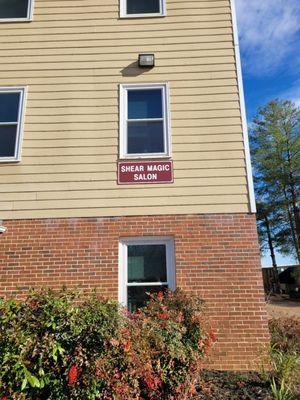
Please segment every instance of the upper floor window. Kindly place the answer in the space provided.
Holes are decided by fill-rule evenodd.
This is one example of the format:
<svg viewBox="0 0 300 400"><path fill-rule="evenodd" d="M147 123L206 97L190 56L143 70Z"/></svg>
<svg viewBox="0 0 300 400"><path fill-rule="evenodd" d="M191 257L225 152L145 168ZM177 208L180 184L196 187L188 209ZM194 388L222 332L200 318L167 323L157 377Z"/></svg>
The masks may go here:
<svg viewBox="0 0 300 400"><path fill-rule="evenodd" d="M122 17L146 17L165 16L165 0L121 0L120 8L121 7L120 13Z"/></svg>
<svg viewBox="0 0 300 400"><path fill-rule="evenodd" d="M6 22L13 21L28 21L32 19L33 7L33 0L0 0L0 21L3 22L8 21Z"/></svg>
<svg viewBox="0 0 300 400"><path fill-rule="evenodd" d="M24 106L25 88L0 88L0 162L19 161L20 155L22 137L22 133L24 114Z"/></svg>
<svg viewBox="0 0 300 400"><path fill-rule="evenodd" d="M170 155L170 139L169 116L169 108L168 89L166 84L131 84L120 86L120 158L159 157L165 157Z"/></svg>

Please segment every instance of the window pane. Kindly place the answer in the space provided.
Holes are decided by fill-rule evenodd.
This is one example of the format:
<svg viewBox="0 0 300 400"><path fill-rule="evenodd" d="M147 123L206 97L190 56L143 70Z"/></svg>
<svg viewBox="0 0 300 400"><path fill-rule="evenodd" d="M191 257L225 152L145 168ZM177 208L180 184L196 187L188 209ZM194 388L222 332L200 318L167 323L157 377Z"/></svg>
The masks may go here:
<svg viewBox="0 0 300 400"><path fill-rule="evenodd" d="M166 291L168 287L169 286L166 285L162 286L147 286L137 287L139 286L132 287L128 287L127 295L128 297L128 305L127 305L130 312L134 312L139 308L143 307L149 299L149 297L146 293L157 293L161 291Z"/></svg>
<svg viewBox="0 0 300 400"><path fill-rule="evenodd" d="M28 1L30 0L0 0L0 19L7 18L27 18L28 14Z"/></svg>
<svg viewBox="0 0 300 400"><path fill-rule="evenodd" d="M134 14L153 13L160 13L160 0L127 0L127 14Z"/></svg>
<svg viewBox="0 0 300 400"><path fill-rule="evenodd" d="M159 118L163 118L162 111L162 89L146 89L144 90L128 90L128 119L140 119Z"/></svg>
<svg viewBox="0 0 300 400"><path fill-rule="evenodd" d="M166 252L166 245L128 245L128 283L139 282L167 282Z"/></svg>
<svg viewBox="0 0 300 400"><path fill-rule="evenodd" d="M17 127L16 125L10 126L11 125L5 126L1 126L0 124L0 157L14 157L15 153L15 148L17 133Z"/></svg>
<svg viewBox="0 0 300 400"><path fill-rule="evenodd" d="M1 93L0 91L0 122L18 122L18 113L19 107L20 93Z"/></svg>
<svg viewBox="0 0 300 400"><path fill-rule="evenodd" d="M147 121L149 122L128 122L128 154L160 153L165 153L164 144L164 130L163 121L159 121L153 122Z"/></svg>

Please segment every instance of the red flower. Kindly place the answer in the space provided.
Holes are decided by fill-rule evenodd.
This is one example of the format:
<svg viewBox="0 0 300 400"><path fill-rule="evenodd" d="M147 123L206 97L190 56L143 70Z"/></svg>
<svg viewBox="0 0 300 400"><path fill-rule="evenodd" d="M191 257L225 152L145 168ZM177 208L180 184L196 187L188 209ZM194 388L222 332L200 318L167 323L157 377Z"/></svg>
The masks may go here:
<svg viewBox="0 0 300 400"><path fill-rule="evenodd" d="M152 374L147 374L144 379L145 379L145 382L149 390L154 391L152 390L156 390L159 386L160 387L162 383L160 378L150 375Z"/></svg>
<svg viewBox="0 0 300 400"><path fill-rule="evenodd" d="M157 293L157 298L159 301L163 300L164 296L164 293L161 291Z"/></svg>
<svg viewBox="0 0 300 400"><path fill-rule="evenodd" d="M209 334L210 339L214 342L215 342L217 338L216 337L215 333L212 331L210 331Z"/></svg>
<svg viewBox="0 0 300 400"><path fill-rule="evenodd" d="M2 395L1 400L8 400L7 396L3 396Z"/></svg>
<svg viewBox="0 0 300 400"><path fill-rule="evenodd" d="M126 341L123 343L124 349L125 352L129 352L131 348L131 344L130 341Z"/></svg>
<svg viewBox="0 0 300 400"><path fill-rule="evenodd" d="M170 314L166 312L161 312L163 313L158 314L158 318L161 319L166 319L170 317Z"/></svg>
<svg viewBox="0 0 300 400"><path fill-rule="evenodd" d="M68 378L69 379L68 382L70 386L74 385L77 382L80 372L78 369L77 365L72 365L69 371Z"/></svg>

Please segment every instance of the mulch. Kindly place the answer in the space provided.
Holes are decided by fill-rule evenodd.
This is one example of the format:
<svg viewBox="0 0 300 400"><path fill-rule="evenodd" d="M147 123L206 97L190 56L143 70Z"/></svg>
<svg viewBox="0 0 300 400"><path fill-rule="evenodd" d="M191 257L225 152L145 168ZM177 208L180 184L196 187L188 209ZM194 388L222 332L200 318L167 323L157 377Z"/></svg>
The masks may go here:
<svg viewBox="0 0 300 400"><path fill-rule="evenodd" d="M270 385L257 373L239 373L216 371L203 371L201 377L198 389L198 393L194 399L197 400L273 400L274 398L271 391Z"/></svg>

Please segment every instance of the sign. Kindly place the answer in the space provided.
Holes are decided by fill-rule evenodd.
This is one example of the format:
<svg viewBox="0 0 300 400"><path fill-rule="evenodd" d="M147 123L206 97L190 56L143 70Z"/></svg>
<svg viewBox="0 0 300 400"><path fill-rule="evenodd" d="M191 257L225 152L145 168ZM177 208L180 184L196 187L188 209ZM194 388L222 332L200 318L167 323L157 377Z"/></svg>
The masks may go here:
<svg viewBox="0 0 300 400"><path fill-rule="evenodd" d="M174 183L173 172L173 161L137 161L135 162L118 162L118 184L145 184L168 183Z"/></svg>

